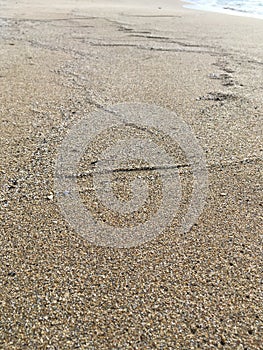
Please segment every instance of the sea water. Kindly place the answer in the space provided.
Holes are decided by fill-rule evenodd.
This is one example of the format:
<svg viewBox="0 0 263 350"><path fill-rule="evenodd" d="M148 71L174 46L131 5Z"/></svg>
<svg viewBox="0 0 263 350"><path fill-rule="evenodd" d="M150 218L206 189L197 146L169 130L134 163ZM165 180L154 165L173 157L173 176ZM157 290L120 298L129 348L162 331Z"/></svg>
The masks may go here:
<svg viewBox="0 0 263 350"><path fill-rule="evenodd" d="M263 0L186 0L184 1L190 4L185 6L187 7L202 10L225 13L235 15L240 15L250 17L254 17L263 19Z"/></svg>

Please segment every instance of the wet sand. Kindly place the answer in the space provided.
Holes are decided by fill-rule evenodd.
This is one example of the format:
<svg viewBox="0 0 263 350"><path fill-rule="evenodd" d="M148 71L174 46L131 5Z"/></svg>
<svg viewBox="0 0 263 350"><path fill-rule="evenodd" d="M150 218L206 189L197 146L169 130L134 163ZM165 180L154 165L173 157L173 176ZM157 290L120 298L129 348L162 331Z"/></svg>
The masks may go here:
<svg viewBox="0 0 263 350"><path fill-rule="evenodd" d="M1 148L0 155L1 247L0 292L1 298L0 348L7 349L218 349L262 349L262 214L262 145L263 21L185 9L180 2L170 1L123 2L67 1L45 2L21 1L0 1L0 85ZM176 223L155 239L137 247L126 249L99 247L91 244L74 231L60 213L53 187L55 164L58 148L71 126L84 116L110 105L122 102L155 104L176 113L191 127L205 153L209 180L209 192L204 211L190 231L184 234L177 231ZM88 202L87 183L83 179L82 198ZM187 197L187 176L181 173Z"/></svg>

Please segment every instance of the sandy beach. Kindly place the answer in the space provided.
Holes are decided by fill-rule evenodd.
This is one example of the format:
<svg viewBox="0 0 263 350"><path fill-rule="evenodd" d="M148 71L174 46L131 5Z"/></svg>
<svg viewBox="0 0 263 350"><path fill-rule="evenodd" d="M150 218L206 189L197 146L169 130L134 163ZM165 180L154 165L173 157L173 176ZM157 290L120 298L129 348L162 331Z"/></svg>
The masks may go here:
<svg viewBox="0 0 263 350"><path fill-rule="evenodd" d="M7 349L204 349L261 350L263 341L262 280L262 207L263 20L187 9L180 0L151 1L61 0L57 1L1 0L0 5L0 175L1 229L0 288L0 349ZM54 179L59 148L72 126L93 113L108 113L108 106L135 103L155 105L171 113L171 129L177 115L189 126L205 157L208 185L204 208L187 232L177 230L189 204L193 177L176 146L164 146L169 142L157 128L150 130L152 137L181 162L178 167L182 189L182 199L175 221L154 238L129 248L112 244L101 246L85 238L62 215L54 185ZM138 162L133 166L117 171L124 185L116 186L124 203L130 198L127 188L128 178L147 175L152 188L143 216L139 214L133 219L144 223L155 210L150 208L162 199L157 167ZM100 134L88 154L83 155L80 174L87 174L86 164L93 165L98 161L94 150L111 145L110 136L117 139L127 134L138 138L149 131L135 127L128 119L123 130L112 128L107 138ZM123 217L105 213L93 197L92 183L89 176L79 176L80 197L98 221L103 220L114 227L125 224ZM147 111L146 123L156 117Z"/></svg>

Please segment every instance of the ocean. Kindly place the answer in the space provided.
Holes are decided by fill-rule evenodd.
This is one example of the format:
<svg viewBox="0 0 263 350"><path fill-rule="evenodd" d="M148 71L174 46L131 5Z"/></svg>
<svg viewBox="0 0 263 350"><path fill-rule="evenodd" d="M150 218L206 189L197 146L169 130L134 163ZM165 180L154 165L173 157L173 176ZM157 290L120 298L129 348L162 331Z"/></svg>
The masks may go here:
<svg viewBox="0 0 263 350"><path fill-rule="evenodd" d="M186 0L186 2L190 4L185 7L215 12L225 13L234 15L238 15L250 17L254 17L263 19L263 0L206 0Z"/></svg>

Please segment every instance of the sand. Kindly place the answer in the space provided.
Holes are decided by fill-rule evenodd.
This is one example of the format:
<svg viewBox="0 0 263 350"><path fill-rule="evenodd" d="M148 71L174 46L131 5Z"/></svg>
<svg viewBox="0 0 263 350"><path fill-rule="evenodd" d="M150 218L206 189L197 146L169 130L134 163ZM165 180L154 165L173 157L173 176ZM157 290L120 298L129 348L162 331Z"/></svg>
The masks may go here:
<svg viewBox="0 0 263 350"><path fill-rule="evenodd" d="M263 20L183 9L181 1L54 1L0 1L0 85L1 148L0 155L1 247L0 292L1 296L0 349L230 349L262 350L262 157ZM183 233L177 230L176 222L155 238L134 248L101 247L91 243L72 228L60 212L54 188L54 173L59 146L75 122L114 103L152 103L176 113L190 126L205 154L209 183L209 189L204 210L190 231ZM83 201L95 212L98 208L90 198L89 179L81 177L79 182ZM183 167L180 173L186 199L191 185L187 171ZM145 165L135 164L139 168L133 173L139 175L145 171ZM156 173L148 169L148 176Z"/></svg>

